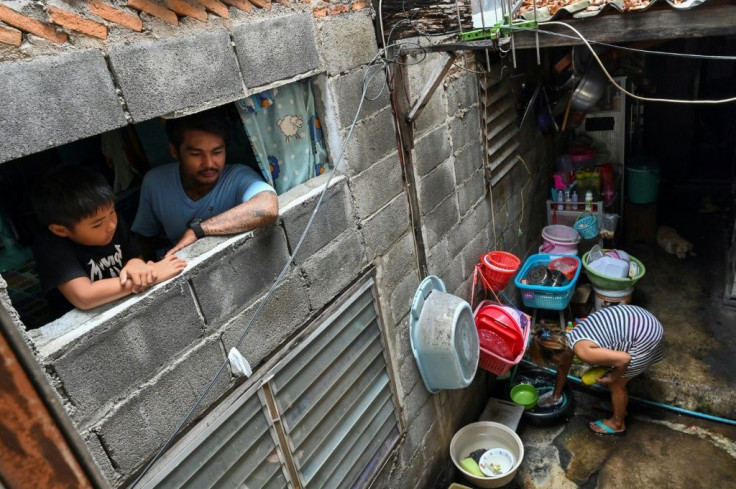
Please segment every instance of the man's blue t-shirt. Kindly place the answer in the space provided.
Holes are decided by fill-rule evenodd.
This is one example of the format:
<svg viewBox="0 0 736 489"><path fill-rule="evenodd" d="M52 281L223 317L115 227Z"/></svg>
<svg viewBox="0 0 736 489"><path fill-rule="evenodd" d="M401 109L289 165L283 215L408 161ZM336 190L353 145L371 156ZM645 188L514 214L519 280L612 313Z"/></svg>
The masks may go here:
<svg viewBox="0 0 736 489"><path fill-rule="evenodd" d="M142 184L139 207L131 231L146 237L156 237L162 230L172 243L176 243L184 233L188 222L196 217L204 220L217 215L247 201L257 194L266 191L274 192L274 189L261 178L255 170L243 165L225 165L213 189L199 200L194 201L187 196L182 185L179 172L179 163L171 163L150 170L145 176Z"/></svg>

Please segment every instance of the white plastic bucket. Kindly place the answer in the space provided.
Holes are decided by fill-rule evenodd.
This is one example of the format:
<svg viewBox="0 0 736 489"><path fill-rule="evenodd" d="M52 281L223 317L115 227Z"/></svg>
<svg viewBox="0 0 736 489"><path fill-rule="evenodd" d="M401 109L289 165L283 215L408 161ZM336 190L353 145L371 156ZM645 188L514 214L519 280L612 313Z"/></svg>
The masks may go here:
<svg viewBox="0 0 736 489"><path fill-rule="evenodd" d="M593 286L594 294L594 310L598 311L603 308L614 306L621 304L630 304L634 290L634 288L624 290L616 291L603 290Z"/></svg>
<svg viewBox="0 0 736 489"><path fill-rule="evenodd" d="M410 341L417 365L425 385L430 392L435 393L443 389L458 389L467 387L472 381L477 370L480 351L479 340L472 311L469 304L465 300L445 292L443 283L441 288L420 287L416 294L410 320ZM436 283L442 283L436 277L430 276Z"/></svg>

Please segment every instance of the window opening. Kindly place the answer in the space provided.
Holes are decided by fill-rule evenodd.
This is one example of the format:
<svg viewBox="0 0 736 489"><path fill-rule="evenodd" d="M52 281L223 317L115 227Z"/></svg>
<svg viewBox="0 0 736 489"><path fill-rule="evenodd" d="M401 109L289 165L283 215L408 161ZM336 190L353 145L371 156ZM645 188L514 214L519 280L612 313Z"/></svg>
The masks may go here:
<svg viewBox="0 0 736 489"><path fill-rule="evenodd" d="M144 175L152 168L174 162L170 151L163 118L155 118L60 146L0 165L0 257L0 273L7 284L7 293L23 324L29 329L41 327L63 315L68 307L64 301L64 308L50 307L46 294L41 288L31 248L41 228L31 208L29 195L33 184L44 171L59 165L83 165L104 175L116 195L116 211L128 227L132 226L138 209L141 183ZM328 159L310 80L304 80L266 91L237 102L210 109L225 120L228 127L227 163L249 165L274 186L279 194L324 172L328 167ZM151 241L148 257L161 256L172 245L163 237ZM275 134L271 140L263 135L270 133Z"/></svg>
<svg viewBox="0 0 736 489"><path fill-rule="evenodd" d="M284 350L291 352L251 380L252 388L244 387L231 396L232 404L220 414L207 417L175 446L159 463L159 467L141 487L145 489L216 486L257 488L286 487L367 487L400 438L399 418L389 371L372 279L368 279L343 301L342 305L297 346L287 345Z"/></svg>

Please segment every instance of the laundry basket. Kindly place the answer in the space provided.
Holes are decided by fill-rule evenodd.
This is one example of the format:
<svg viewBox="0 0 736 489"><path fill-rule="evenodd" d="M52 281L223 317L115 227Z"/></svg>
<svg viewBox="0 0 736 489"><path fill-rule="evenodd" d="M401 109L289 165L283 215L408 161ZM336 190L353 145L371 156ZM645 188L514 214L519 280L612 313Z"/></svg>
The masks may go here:
<svg viewBox="0 0 736 489"><path fill-rule="evenodd" d="M578 217L574 224L574 227L583 239L591 239L597 236L599 233L597 217L587 210ZM590 214L590 215L583 217L586 212Z"/></svg>

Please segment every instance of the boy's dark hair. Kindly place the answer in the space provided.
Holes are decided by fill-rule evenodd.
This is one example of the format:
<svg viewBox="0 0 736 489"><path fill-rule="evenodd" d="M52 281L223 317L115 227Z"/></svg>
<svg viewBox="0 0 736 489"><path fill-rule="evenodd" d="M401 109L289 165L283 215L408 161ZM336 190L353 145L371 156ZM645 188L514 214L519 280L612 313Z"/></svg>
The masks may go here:
<svg viewBox="0 0 736 489"><path fill-rule="evenodd" d="M173 144L178 152L184 140L184 132L188 130L196 130L213 133L219 135L227 144L229 129L225 119L224 114L216 110L210 110L179 118L166 120L166 130L169 141Z"/></svg>
<svg viewBox="0 0 736 489"><path fill-rule="evenodd" d="M59 224L71 229L81 220L92 215L102 207L115 201L115 193L102 175L89 169L76 165L68 165L55 168L43 175L33 187L31 197L33 207L41 223L45 226L52 224Z"/></svg>

